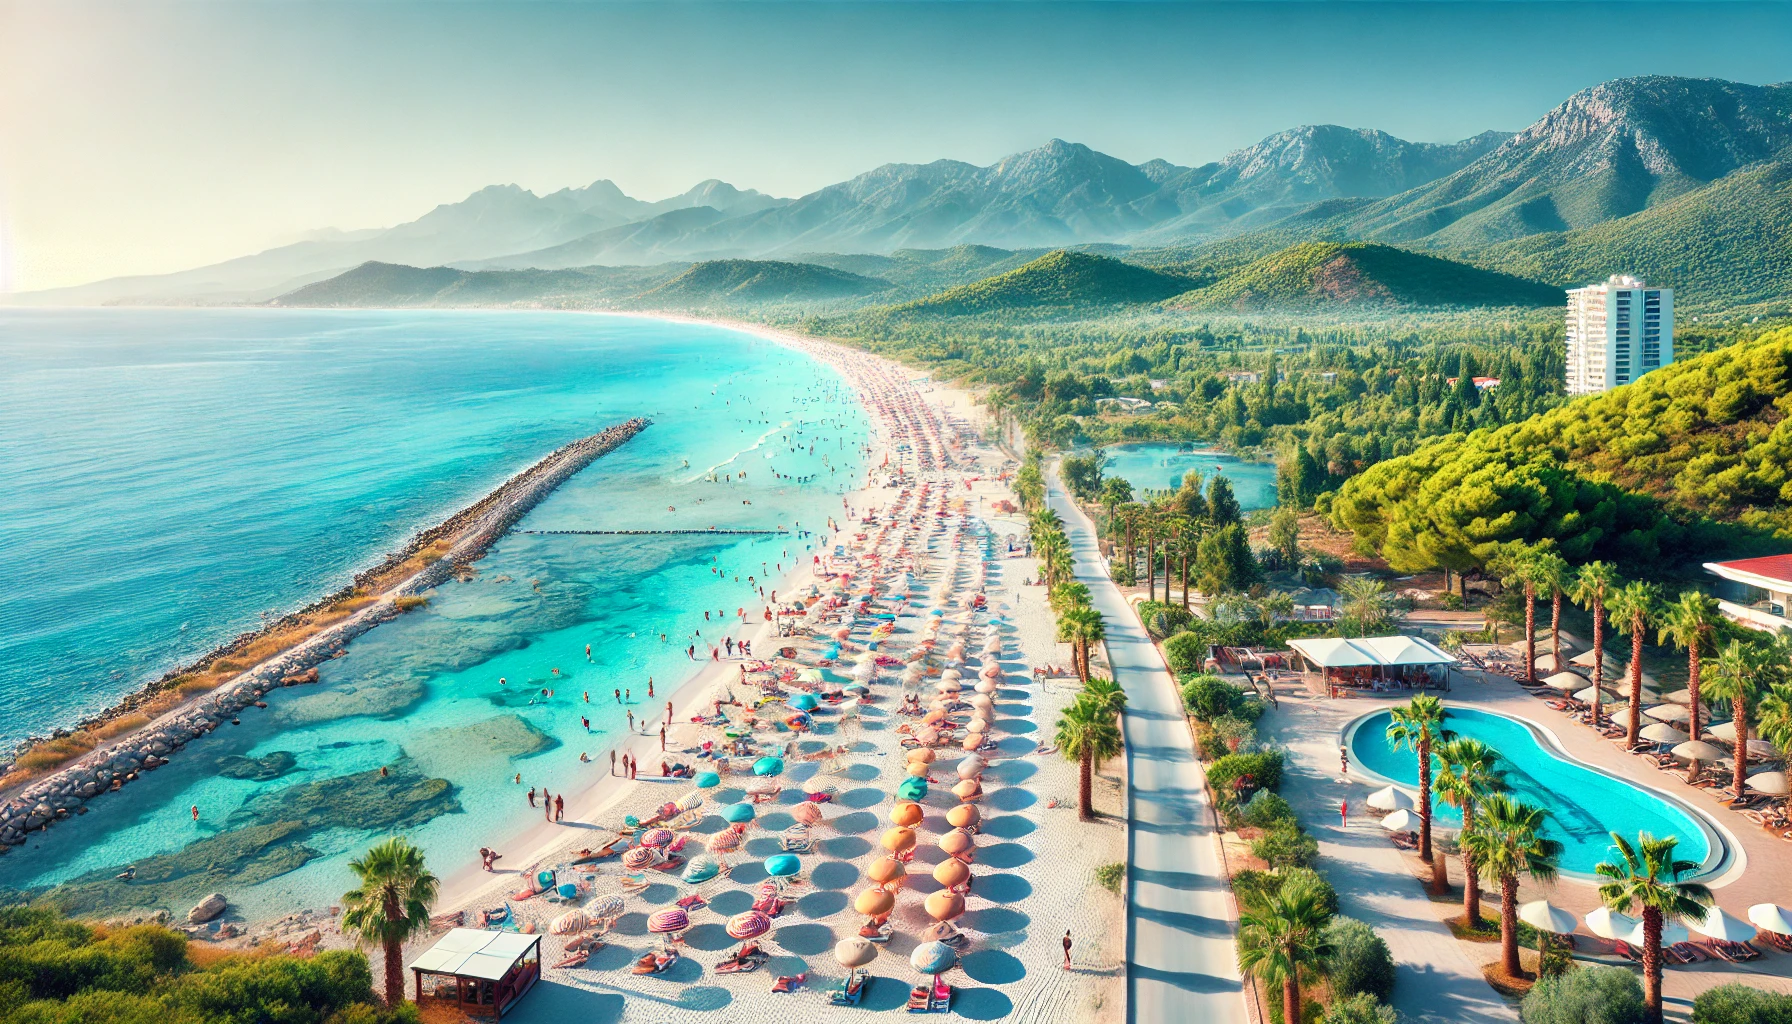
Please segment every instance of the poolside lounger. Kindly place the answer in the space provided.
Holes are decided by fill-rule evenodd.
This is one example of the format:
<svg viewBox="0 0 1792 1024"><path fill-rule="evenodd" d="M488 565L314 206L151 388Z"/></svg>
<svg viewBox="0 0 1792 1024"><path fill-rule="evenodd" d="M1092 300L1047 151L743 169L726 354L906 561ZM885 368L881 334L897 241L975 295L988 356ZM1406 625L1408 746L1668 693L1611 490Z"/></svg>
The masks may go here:
<svg viewBox="0 0 1792 1024"><path fill-rule="evenodd" d="M1679 958L1675 962L1683 964L1689 964L1705 961L1710 957L1691 942L1679 942L1663 949L1664 955L1671 953Z"/></svg>

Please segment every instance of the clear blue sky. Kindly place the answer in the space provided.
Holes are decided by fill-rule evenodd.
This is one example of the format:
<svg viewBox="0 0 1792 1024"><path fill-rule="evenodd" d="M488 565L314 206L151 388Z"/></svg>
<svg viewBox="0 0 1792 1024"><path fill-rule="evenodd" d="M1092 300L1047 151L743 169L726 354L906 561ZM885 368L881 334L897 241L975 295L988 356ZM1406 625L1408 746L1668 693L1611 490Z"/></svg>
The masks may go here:
<svg viewBox="0 0 1792 1024"><path fill-rule="evenodd" d="M1202 163L1286 126L1329 122L1435 141L1526 125L1574 91L1613 77L1646 74L1710 76L1760 83L1792 79L1792 5L1740 3L1595 4L1570 3L800 3L88 3L84 0L0 0L0 269L20 289L192 266L291 240L311 229L395 224L489 183L512 182L540 191L612 177L629 193L659 199L708 176L786 196L805 192L883 163L950 157L984 163L1060 136L1129 159Z"/></svg>

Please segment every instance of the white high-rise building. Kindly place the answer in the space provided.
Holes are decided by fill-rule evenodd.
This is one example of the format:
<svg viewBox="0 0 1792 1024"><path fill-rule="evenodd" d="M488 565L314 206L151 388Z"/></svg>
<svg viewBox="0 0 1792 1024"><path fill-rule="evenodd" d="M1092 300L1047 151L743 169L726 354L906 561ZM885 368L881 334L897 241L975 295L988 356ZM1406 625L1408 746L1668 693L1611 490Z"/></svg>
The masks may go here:
<svg viewBox="0 0 1792 1024"><path fill-rule="evenodd" d="M1600 284L1569 290L1566 320L1566 391L1570 394L1598 393L1632 382L1645 373L1674 362L1672 289L1648 287L1638 278L1616 274Z"/></svg>

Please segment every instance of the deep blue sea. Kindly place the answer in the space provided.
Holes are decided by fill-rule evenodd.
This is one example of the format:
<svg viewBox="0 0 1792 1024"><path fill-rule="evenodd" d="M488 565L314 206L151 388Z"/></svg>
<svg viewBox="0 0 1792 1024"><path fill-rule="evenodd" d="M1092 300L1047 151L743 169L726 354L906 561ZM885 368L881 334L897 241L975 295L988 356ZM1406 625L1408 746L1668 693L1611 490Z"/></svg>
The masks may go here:
<svg viewBox="0 0 1792 1024"><path fill-rule="evenodd" d="M0 310L0 708L4 742L71 722L235 634L345 584L354 572L560 445L632 415L652 416L655 425L563 486L521 523L520 530L820 526L862 475L866 419L836 371L802 354L737 331L639 318L549 313L245 310ZM680 680L691 666L683 651L705 614L751 603L744 581L800 557L805 542L773 537L608 537L511 534L479 563L476 580L439 587L428 608L376 629L323 669L320 686L280 692L274 706L204 740L163 769L0 861L0 885L43 884L169 851L258 819L244 805L269 793L396 763L455 784L461 806L479 815L445 814L411 832L448 871L528 813L510 778L569 790L590 780L577 752L601 750L624 726L612 689L630 687L644 716L646 679ZM368 835L340 827L305 838L316 858L238 894L250 910L314 904L348 880L342 863ZM297 764L275 781L221 778L217 766L230 755L262 756L290 752Z"/></svg>

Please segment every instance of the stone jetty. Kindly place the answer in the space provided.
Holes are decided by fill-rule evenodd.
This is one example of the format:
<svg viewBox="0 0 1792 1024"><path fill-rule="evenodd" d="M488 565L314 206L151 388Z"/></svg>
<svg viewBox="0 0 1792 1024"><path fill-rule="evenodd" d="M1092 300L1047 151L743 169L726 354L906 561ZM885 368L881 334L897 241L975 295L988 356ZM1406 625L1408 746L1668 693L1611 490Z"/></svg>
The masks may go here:
<svg viewBox="0 0 1792 1024"><path fill-rule="evenodd" d="M564 481L645 429L651 421L636 417L559 448L442 523L419 534L375 568L357 576L358 583L400 565L427 546L446 540L452 543L445 555L379 595L377 600L354 615L253 666L209 692L11 794L0 807L0 854L24 843L27 834L74 815L88 801L123 786L165 763L177 751L253 706L265 706L266 695L278 688L317 681L317 666L341 654L348 642L401 613L400 601L435 587L483 556L491 546ZM242 647L246 638L238 638L231 647Z"/></svg>

